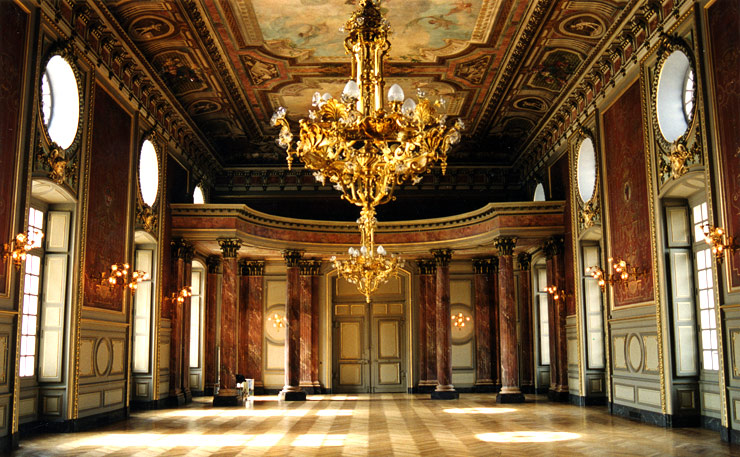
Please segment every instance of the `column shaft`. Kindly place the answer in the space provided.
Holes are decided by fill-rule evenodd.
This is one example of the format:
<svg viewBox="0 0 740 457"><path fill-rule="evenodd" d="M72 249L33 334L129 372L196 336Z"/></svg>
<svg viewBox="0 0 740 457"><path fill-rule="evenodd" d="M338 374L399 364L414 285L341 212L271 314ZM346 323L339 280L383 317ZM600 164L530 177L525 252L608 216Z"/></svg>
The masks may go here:
<svg viewBox="0 0 740 457"><path fill-rule="evenodd" d="M286 321L285 360L285 385L280 394L280 398L287 401L306 400L306 393L300 389L301 359L301 293L299 264L301 257L301 253L297 251L285 251L284 256L287 266L287 285L285 317Z"/></svg>
<svg viewBox="0 0 740 457"><path fill-rule="evenodd" d="M218 256L209 256L206 260L208 270L206 284L205 310L204 321L204 330L203 334L204 342L204 354L203 358L204 378L204 395L213 395L216 384L217 376L217 369L216 365L217 357L216 351L217 341L217 328L218 322L217 318L218 302L218 298L220 287L220 274L221 258Z"/></svg>
<svg viewBox="0 0 740 457"><path fill-rule="evenodd" d="M238 404L239 400L236 389L236 376L238 367L237 350L238 327L237 322L238 312L239 290L237 254L240 244L239 239L219 239L223 254L221 298L219 354L220 352L219 389L214 399L214 406L233 405Z"/></svg>
<svg viewBox="0 0 740 457"><path fill-rule="evenodd" d="M451 328L450 313L450 287L449 264L451 259L452 251L447 249L433 251L437 266L436 279L436 314L437 330L436 334L437 340L437 386L431 397L433 399L457 399L460 395L454 388L452 381L451 348L451 341L450 332Z"/></svg>
<svg viewBox="0 0 740 457"><path fill-rule="evenodd" d="M531 258L530 254L524 253L519 253L518 260L520 274L519 279L520 318L521 378L521 388L523 393L534 393L534 369L533 336L533 301L531 285Z"/></svg>
<svg viewBox="0 0 740 457"><path fill-rule="evenodd" d="M491 285L491 259L473 259L475 300L475 316L474 323L476 343L476 391L485 392L491 392L494 388L492 376L491 323Z"/></svg>
<svg viewBox="0 0 740 457"><path fill-rule="evenodd" d="M501 389L497 397L497 402L504 403L516 403L525 401L519 387L519 368L517 334L516 323L517 325L515 286L513 267L513 252L517 238L509 237L500 237L495 240L495 244L499 251L498 280L499 313L501 370Z"/></svg>
<svg viewBox="0 0 740 457"><path fill-rule="evenodd" d="M263 349L263 324L264 314L263 310L264 290L263 283L265 262L261 261L252 261L248 263L248 270L249 276L247 276L249 294L247 298L247 321L248 325L247 334L247 347L242 349L246 351L247 361L245 375L246 377L254 380L255 393L259 394L263 392L264 387L263 378L262 353Z"/></svg>

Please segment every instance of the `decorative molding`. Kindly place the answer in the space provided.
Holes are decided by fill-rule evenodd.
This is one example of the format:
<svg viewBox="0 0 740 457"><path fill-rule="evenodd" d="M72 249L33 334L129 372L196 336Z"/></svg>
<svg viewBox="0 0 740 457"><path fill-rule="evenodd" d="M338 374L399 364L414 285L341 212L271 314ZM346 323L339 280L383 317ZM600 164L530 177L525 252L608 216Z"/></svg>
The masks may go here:
<svg viewBox="0 0 740 457"><path fill-rule="evenodd" d="M221 247L222 253L224 259L229 259L236 258L239 250L241 246L241 240L236 238L219 238L217 241Z"/></svg>
<svg viewBox="0 0 740 457"><path fill-rule="evenodd" d="M158 223L158 217L153 208L145 203L140 202L137 206L136 218L136 222L147 232L153 235L157 233Z"/></svg>

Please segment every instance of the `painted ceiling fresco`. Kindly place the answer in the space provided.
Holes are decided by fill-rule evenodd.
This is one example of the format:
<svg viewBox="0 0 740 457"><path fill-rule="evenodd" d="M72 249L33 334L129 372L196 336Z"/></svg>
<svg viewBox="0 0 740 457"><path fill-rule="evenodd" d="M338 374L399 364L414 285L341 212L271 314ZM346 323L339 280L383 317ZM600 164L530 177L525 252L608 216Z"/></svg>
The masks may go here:
<svg viewBox="0 0 740 457"><path fill-rule="evenodd" d="M350 73L349 58L343 51L344 34L338 31L356 7L352 0L122 0L105 2L109 10L187 112L223 166L284 166L284 153L273 143L277 132L268 122L277 106L285 106L293 120L306 116L312 94L317 91L339 95ZM593 60L624 13L637 0L383 0L381 6L392 26L390 56L385 67L387 85L398 82L409 95L420 87L432 96L446 98L448 115L461 117L468 126L462 143L450 155L449 163L505 167L514 163L560 103L587 63Z"/></svg>

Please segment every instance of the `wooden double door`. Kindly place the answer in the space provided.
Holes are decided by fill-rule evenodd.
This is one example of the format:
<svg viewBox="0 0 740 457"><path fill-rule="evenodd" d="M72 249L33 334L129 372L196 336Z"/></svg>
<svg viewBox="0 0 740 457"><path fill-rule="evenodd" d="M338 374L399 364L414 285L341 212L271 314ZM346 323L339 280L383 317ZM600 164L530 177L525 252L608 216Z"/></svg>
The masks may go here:
<svg viewBox="0 0 740 457"><path fill-rule="evenodd" d="M335 304L333 319L333 392L345 393L407 392L406 377L407 357L404 341L405 332L404 303L374 304L363 304Z"/></svg>

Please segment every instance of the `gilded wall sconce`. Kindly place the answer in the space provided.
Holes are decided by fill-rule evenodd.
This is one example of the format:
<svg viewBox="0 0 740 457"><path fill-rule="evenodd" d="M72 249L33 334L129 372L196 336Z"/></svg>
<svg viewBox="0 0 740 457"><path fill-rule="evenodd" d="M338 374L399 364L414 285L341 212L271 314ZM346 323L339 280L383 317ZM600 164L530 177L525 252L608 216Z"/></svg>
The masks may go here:
<svg viewBox="0 0 740 457"><path fill-rule="evenodd" d="M136 270L131 273L131 277L129 278L130 265L126 263L116 263L111 265L108 273L99 273L101 285L106 285L111 288L118 287L116 286L128 287L133 293L137 288L141 282L150 280L149 274L140 270Z"/></svg>
<svg viewBox="0 0 740 457"><path fill-rule="evenodd" d="M614 286L619 283L628 283L629 281L636 280L643 276L645 272L631 265L622 259L615 261L610 257L608 260L609 266L606 272L598 266L591 266L586 269L586 273L588 273L597 280L602 292L604 292L607 284Z"/></svg>
<svg viewBox="0 0 740 457"><path fill-rule="evenodd" d="M730 250L732 253L735 249L735 238L730 236L729 238L723 228L706 225L705 224L702 228L705 237L704 239L707 244L711 246L712 251L718 264L721 263L723 259L724 252Z"/></svg>
<svg viewBox="0 0 740 457"><path fill-rule="evenodd" d="M15 265L16 269L20 269L21 265L25 261L27 254L31 249L39 244L42 237L43 237L43 233L37 232L35 237L31 237L24 233L18 233L10 243L5 243L3 246L3 259L10 257Z"/></svg>

